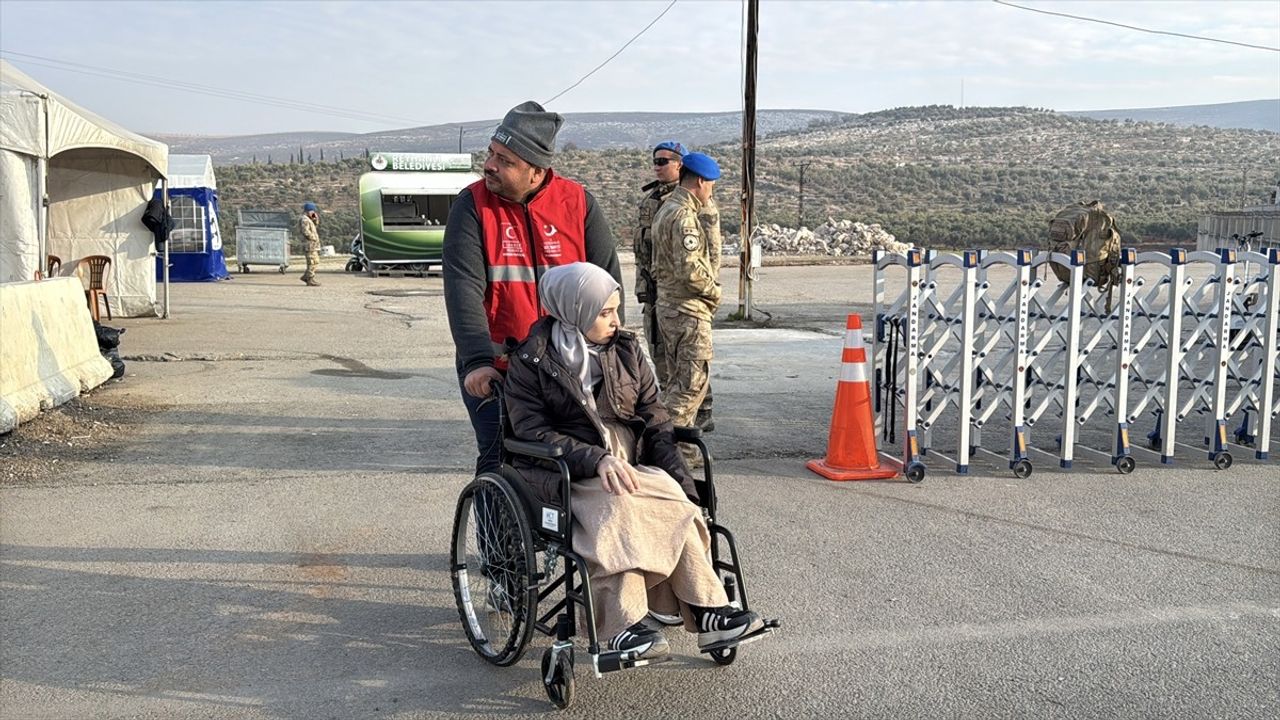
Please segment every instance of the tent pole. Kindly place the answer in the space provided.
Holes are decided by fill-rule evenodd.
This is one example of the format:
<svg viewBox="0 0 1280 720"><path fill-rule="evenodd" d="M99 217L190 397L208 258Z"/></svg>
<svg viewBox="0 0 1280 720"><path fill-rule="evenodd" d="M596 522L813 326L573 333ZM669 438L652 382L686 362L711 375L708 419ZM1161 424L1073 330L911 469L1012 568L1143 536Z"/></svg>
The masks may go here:
<svg viewBox="0 0 1280 720"><path fill-rule="evenodd" d="M47 269L47 258L49 254L49 208L48 185L48 170L50 154L50 128L48 104L48 94L41 94L44 126L44 146L37 163L39 201L40 205L37 213L39 256L37 260L41 278L44 274Z"/></svg>
<svg viewBox="0 0 1280 720"><path fill-rule="evenodd" d="M49 254L48 225L48 185L47 181L48 169L48 160L44 157L38 157L37 162L38 206L37 219L37 228L39 255L37 260L39 277L43 277L47 269L47 258Z"/></svg>
<svg viewBox="0 0 1280 720"><path fill-rule="evenodd" d="M168 238L166 237L163 250L163 312L162 319L170 319L170 254ZM161 181L163 206L167 212L169 207L169 190L167 178L162 178Z"/></svg>

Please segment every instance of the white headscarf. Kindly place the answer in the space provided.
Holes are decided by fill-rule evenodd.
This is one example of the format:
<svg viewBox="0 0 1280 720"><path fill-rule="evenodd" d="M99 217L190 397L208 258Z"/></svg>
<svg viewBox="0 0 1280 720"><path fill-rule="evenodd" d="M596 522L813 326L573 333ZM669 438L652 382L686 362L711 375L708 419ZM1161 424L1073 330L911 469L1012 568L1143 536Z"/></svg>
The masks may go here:
<svg viewBox="0 0 1280 720"><path fill-rule="evenodd" d="M585 395L590 400L594 399L592 389L601 376L598 354L598 347L588 342L583 333L591 327L611 295L621 288L607 271L593 264L578 262L551 268L542 276L538 289L540 301L550 316L556 320L551 327L551 339L567 370L576 372Z"/></svg>

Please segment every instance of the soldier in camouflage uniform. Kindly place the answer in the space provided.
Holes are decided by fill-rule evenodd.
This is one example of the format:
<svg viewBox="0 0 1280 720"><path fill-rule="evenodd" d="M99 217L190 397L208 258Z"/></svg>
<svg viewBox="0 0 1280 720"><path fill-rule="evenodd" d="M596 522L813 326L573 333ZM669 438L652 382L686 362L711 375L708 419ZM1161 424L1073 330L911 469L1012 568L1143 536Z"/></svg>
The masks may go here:
<svg viewBox="0 0 1280 720"><path fill-rule="evenodd" d="M671 380L657 320L656 299L657 295L653 271L652 224L662 204L677 186L685 148L677 141L669 140L660 143L653 149L654 180L640 189L646 193L639 206L638 222L633 234L633 245L636 261L636 297L641 302L645 335L659 385L666 386ZM706 216L701 218L709 234L714 225L715 270L718 274L720 245L718 209L712 201L704 210ZM706 431L713 431L711 390L710 385L696 416L696 424Z"/></svg>
<svg viewBox="0 0 1280 720"><path fill-rule="evenodd" d="M644 332L655 368L655 373L660 386L666 385L669 379L656 320L656 292L652 262L652 224L664 200L677 186L682 158L685 152L684 147L676 141L663 141L653 149L653 171L656 179L640 189L646 193L640 203L637 224L633 234L633 244L636 266L635 296L642 306Z"/></svg>
<svg viewBox="0 0 1280 720"><path fill-rule="evenodd" d="M315 279L315 275L319 262L320 239L318 233L318 226L319 222L317 205L311 201L303 204L304 214L300 222L301 231L305 244L306 268L300 279L309 286L318 286L319 284Z"/></svg>
<svg viewBox="0 0 1280 720"><path fill-rule="evenodd" d="M712 252L719 238L718 215L712 213L711 195L720 171L714 160L700 153L689 153L684 156L679 185L667 198L653 223L653 264L657 290L658 319L670 380L662 389L662 398L676 426L694 425L698 409L706 396L709 380L709 363L713 356L711 322L721 297L721 287L718 281L719 257ZM682 446L686 451L686 460L698 462L701 458Z"/></svg>

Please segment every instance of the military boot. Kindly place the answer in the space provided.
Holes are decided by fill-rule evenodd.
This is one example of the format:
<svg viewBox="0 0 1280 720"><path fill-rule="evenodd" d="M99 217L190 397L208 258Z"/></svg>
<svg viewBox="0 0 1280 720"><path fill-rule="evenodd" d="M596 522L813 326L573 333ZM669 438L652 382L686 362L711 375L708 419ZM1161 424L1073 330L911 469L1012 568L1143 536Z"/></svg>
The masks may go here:
<svg viewBox="0 0 1280 720"><path fill-rule="evenodd" d="M711 410L703 408L698 410L695 419L695 425L704 432L714 432L715 428L715 424L712 415Z"/></svg>

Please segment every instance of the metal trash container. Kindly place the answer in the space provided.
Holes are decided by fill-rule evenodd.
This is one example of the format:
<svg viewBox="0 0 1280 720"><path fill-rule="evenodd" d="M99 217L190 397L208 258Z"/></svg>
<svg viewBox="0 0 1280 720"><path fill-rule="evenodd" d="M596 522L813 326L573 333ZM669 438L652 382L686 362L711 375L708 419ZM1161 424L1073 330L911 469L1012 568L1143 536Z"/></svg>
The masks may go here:
<svg viewBox="0 0 1280 720"><path fill-rule="evenodd" d="M240 272L247 273L251 264L276 266L281 274L288 268L289 259L291 218L287 212L256 210L239 210L236 232L236 258Z"/></svg>

